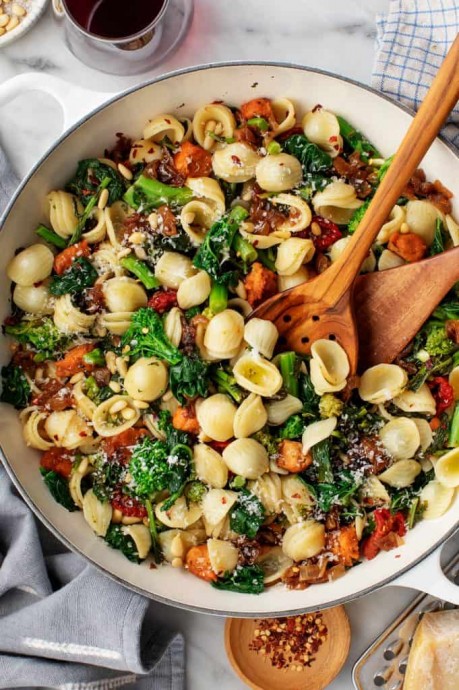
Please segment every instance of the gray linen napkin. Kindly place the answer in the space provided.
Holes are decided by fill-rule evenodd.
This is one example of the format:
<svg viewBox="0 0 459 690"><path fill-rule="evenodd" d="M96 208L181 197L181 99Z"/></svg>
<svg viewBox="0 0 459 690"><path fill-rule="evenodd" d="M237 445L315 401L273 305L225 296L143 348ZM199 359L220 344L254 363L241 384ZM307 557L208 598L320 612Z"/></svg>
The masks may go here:
<svg viewBox="0 0 459 690"><path fill-rule="evenodd" d="M0 688L58 688L62 690L109 690L122 687L131 690L180 690L184 689L184 641L181 635L158 628L155 624L154 605L147 599L126 589L89 566L83 559L68 551L38 522L14 489L5 471L0 464ZM0 148L0 215L18 182Z"/></svg>

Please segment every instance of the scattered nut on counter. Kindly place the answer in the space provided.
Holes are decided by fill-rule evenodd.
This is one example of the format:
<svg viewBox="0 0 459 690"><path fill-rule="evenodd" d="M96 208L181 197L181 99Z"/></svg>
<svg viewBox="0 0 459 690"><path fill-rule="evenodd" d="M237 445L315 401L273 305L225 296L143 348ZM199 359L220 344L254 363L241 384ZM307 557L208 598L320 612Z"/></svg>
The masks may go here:
<svg viewBox="0 0 459 690"><path fill-rule="evenodd" d="M11 0L0 0L0 36L17 28L23 20L27 17L31 0L20 2L11 2Z"/></svg>
<svg viewBox="0 0 459 690"><path fill-rule="evenodd" d="M294 617L257 620L253 638L249 646L250 650L255 652L270 660L272 666L278 669L295 670L300 672L305 668L311 666L315 659L315 655L327 637L328 631L320 612L305 614Z"/></svg>

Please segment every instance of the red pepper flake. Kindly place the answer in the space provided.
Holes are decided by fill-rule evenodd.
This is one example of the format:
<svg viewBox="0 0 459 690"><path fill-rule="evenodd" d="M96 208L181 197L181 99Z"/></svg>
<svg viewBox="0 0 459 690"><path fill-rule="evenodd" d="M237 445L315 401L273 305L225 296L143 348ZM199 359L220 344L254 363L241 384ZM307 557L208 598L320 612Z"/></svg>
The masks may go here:
<svg viewBox="0 0 459 690"><path fill-rule="evenodd" d="M436 403L436 414L439 416L454 403L454 389L446 378L439 376L427 382Z"/></svg>

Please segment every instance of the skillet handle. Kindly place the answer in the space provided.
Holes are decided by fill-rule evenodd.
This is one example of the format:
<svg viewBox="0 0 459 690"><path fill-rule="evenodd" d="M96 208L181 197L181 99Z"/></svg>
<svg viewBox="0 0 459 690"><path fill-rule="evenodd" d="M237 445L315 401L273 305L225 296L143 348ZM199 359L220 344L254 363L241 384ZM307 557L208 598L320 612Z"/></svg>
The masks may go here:
<svg viewBox="0 0 459 690"><path fill-rule="evenodd" d="M0 107L18 96L31 91L40 91L51 95L61 106L63 113L63 126L61 130L65 131L85 115L110 98L115 94L109 93L101 93L85 89L50 75L39 73L25 73L14 77L0 84Z"/></svg>
<svg viewBox="0 0 459 690"><path fill-rule="evenodd" d="M406 587L412 588L426 593L455 605L459 607L459 585L454 584L444 573L441 567L440 560L442 545L419 564L393 581L391 585Z"/></svg>

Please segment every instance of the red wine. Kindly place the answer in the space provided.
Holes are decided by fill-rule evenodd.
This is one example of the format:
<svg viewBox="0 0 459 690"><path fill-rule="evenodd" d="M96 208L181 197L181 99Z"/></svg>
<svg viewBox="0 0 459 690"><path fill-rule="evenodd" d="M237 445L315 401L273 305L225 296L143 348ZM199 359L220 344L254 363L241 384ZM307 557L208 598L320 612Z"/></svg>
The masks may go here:
<svg viewBox="0 0 459 690"><path fill-rule="evenodd" d="M65 6L76 22L84 29L92 34L106 38L124 38L138 33L150 25L159 14L166 0L64 0Z"/></svg>

